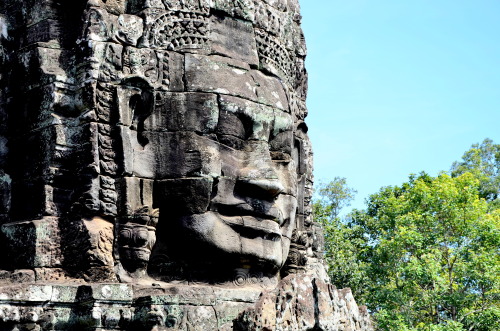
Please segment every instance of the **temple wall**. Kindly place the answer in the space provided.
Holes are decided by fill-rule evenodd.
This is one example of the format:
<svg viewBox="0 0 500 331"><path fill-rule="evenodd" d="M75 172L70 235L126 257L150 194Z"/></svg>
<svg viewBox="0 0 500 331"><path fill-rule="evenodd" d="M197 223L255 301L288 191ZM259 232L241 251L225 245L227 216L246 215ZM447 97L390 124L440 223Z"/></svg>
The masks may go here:
<svg viewBox="0 0 500 331"><path fill-rule="evenodd" d="M298 0L27 0L0 0L0 249L0 329L11 330L218 330L372 330L366 309L358 308L349 290L338 290L328 282L323 261L323 231L312 217L312 149L307 133L306 117L307 73L305 67L306 48L301 26Z"/></svg>

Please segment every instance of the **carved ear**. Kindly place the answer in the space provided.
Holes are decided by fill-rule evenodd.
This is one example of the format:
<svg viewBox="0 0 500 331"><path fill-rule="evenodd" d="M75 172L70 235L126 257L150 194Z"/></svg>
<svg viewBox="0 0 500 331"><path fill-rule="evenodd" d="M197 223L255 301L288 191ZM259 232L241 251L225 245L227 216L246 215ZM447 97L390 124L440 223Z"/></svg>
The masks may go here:
<svg viewBox="0 0 500 331"><path fill-rule="evenodd" d="M153 92L153 88L147 81L140 77L133 76L127 78L122 82L122 86L118 89L119 115L118 123L128 127L137 132L137 140L143 147L150 142L144 134L144 122L146 118L150 116L153 111L155 102L155 96Z"/></svg>
<svg viewBox="0 0 500 331"><path fill-rule="evenodd" d="M151 114L152 110L152 105L154 105L153 94L148 91L143 91L140 95L136 95L132 96L129 102L129 106L133 114L132 117L132 123L131 127L137 131L137 140L142 147L143 147L149 143L149 139L144 135L144 122L147 117Z"/></svg>
<svg viewBox="0 0 500 331"><path fill-rule="evenodd" d="M137 92L132 94L136 94L140 95L141 102L143 106L141 111L145 114L150 115L154 108L154 87L146 80L140 76L129 76L122 81L121 85L123 88L136 91Z"/></svg>

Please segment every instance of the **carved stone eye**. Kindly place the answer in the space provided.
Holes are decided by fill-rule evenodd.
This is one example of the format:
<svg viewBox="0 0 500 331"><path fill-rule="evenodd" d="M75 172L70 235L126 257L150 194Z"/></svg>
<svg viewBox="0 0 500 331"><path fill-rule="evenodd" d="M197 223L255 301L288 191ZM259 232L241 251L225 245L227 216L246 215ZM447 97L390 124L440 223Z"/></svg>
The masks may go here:
<svg viewBox="0 0 500 331"><path fill-rule="evenodd" d="M133 234L131 229L123 229L120 231L119 240L119 244L122 245L128 245L130 244L132 240Z"/></svg>
<svg viewBox="0 0 500 331"><path fill-rule="evenodd" d="M291 131L284 131L286 132L281 132L271 139L269 143L271 153L271 157L273 160L284 161L290 162L291 158L292 148L293 135Z"/></svg>
<svg viewBox="0 0 500 331"><path fill-rule="evenodd" d="M134 242L138 247L143 246L147 244L149 235L148 236L148 231L145 229L140 229L135 231Z"/></svg>
<svg viewBox="0 0 500 331"><path fill-rule="evenodd" d="M147 247L150 249L152 249L156 242L156 238L155 231L149 231Z"/></svg>
<svg viewBox="0 0 500 331"><path fill-rule="evenodd" d="M219 120L217 130L217 135L220 142L225 145L232 148L237 149L242 149L243 142L248 136L248 131L250 131L251 125L235 114L227 112L222 112L219 116Z"/></svg>

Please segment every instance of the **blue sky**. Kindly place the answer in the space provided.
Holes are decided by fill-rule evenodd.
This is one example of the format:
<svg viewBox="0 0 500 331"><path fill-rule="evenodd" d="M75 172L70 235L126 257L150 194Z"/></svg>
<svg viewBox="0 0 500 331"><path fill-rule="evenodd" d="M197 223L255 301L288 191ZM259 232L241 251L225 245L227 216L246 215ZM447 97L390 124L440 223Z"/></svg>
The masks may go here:
<svg viewBox="0 0 500 331"><path fill-rule="evenodd" d="M435 176L440 170L449 170L453 161L458 160L471 145L488 137L500 144L500 1L496 0L312 0L301 0L303 27L308 47L307 68L309 72L308 119L309 132L315 152L315 179L328 181L337 176L346 177L349 184L359 192L353 207L363 208L365 198L383 186L398 185L407 180L409 174L425 170Z"/></svg>

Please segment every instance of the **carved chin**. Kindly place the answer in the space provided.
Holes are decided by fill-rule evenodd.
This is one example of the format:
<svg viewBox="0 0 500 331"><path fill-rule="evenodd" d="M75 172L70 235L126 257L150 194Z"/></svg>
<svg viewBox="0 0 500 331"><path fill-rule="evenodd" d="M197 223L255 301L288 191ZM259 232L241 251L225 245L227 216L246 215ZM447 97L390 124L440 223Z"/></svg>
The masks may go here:
<svg viewBox="0 0 500 331"><path fill-rule="evenodd" d="M289 241L281 235L279 227L275 222L246 217L230 217L222 216L215 212L205 212L207 213L186 216L181 219L181 225L188 233L208 245L223 253L244 258L254 259L279 269L283 264L289 248Z"/></svg>
<svg viewBox="0 0 500 331"><path fill-rule="evenodd" d="M122 260L131 261L132 261L136 264L142 264L146 265L148 262L150 258L151 252L149 249L143 248L122 248L120 253L121 257Z"/></svg>

